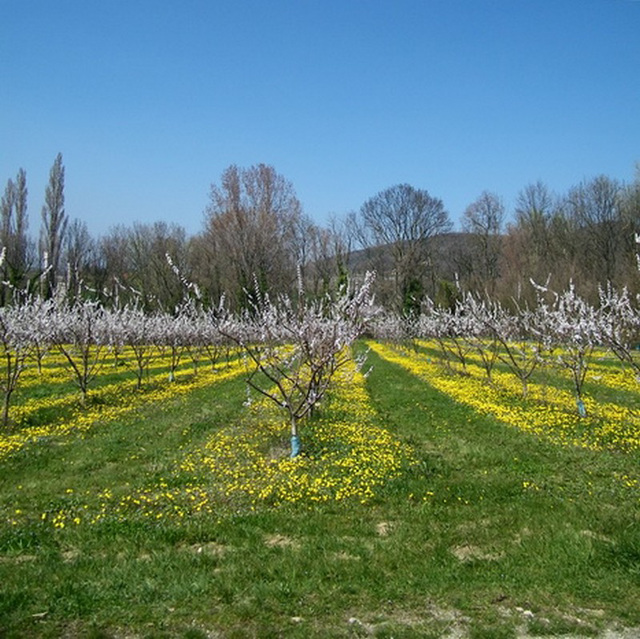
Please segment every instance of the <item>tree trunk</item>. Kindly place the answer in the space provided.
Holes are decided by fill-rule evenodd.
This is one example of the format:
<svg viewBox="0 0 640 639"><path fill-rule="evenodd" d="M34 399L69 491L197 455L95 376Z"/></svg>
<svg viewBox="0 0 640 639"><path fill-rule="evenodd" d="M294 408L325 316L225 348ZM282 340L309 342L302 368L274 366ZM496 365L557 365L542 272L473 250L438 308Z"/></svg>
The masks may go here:
<svg viewBox="0 0 640 639"><path fill-rule="evenodd" d="M8 431L9 421L9 412L10 400L11 392L5 392L4 396L2 418L3 428Z"/></svg>
<svg viewBox="0 0 640 639"><path fill-rule="evenodd" d="M291 452L290 456L292 459L300 455L301 451L301 443L300 438L298 433L298 429L297 422L295 416L291 416Z"/></svg>

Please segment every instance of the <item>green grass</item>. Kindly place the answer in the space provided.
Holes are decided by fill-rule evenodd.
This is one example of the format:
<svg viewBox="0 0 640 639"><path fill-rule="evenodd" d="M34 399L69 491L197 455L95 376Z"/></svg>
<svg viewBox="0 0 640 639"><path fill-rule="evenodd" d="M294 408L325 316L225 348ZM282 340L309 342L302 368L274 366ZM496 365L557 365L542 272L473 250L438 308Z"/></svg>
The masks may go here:
<svg viewBox="0 0 640 639"><path fill-rule="evenodd" d="M366 503L354 500L309 506L303 503L249 508L219 501L219 510L179 520L121 516L56 529L41 513L100 505L97 496L108 488L116 497L165 481L182 481L171 472L178 460L229 426L251 427L242 404L246 396L242 378L231 379L85 433L29 446L0 462L0 637L305 637L440 637L456 632L468 638L513 638L526 631L538 635L594 635L616 624L628 627L640 626L640 497L638 485L625 485L620 477L637 475L639 454L561 447L499 423L451 400L403 370L371 354L372 371L366 385L379 423L412 447L417 462ZM331 418L331 407L321 409L318 419Z"/></svg>

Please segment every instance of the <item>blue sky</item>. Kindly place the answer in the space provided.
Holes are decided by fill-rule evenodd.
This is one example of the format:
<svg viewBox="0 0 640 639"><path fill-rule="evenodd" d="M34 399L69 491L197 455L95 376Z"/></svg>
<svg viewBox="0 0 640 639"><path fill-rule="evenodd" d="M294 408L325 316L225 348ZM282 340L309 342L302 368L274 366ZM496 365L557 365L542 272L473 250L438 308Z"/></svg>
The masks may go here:
<svg viewBox="0 0 640 639"><path fill-rule="evenodd" d="M66 169L66 207L69 217L83 219L93 234L101 234L114 224L162 220L181 224L192 234L201 228L210 185L228 165L271 164L293 184L307 214L318 223L359 208L365 200L391 185L406 182L443 200L454 221L484 189L499 194L510 212L519 189L540 179L559 194L583 180L603 174L629 183L640 158L640 4L638 0L173 0L0 0L0 178L3 186L22 166L28 174L30 229L37 230L49 170L57 153L62 152Z"/></svg>

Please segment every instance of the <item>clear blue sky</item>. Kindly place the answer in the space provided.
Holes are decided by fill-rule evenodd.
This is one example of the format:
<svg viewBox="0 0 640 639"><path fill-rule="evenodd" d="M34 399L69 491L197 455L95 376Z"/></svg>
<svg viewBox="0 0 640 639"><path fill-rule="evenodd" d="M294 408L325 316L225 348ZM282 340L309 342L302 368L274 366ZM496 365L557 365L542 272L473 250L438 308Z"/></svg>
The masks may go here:
<svg viewBox="0 0 640 639"><path fill-rule="evenodd" d="M30 228L37 232L49 169L57 153L62 151L66 170L66 207L69 217L83 219L96 236L117 223L176 221L192 233L200 230L211 184L228 165L271 164L293 184L307 214L319 223L359 208L365 200L385 188L405 181L442 199L454 220L484 189L499 193L510 212L519 189L539 179L558 192L601 173L629 183L640 160L640 1L632 0L145 0L0 0L0 188L22 167L28 173Z"/></svg>

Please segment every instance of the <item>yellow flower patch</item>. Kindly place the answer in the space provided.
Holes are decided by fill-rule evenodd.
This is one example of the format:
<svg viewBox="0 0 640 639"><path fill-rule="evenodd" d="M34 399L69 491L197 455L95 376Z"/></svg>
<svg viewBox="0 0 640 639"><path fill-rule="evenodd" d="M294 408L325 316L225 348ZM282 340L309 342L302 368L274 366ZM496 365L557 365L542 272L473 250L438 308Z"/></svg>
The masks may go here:
<svg viewBox="0 0 640 639"><path fill-rule="evenodd" d="M188 370L177 374L177 380L181 375L185 378L179 383L166 383L159 388L153 384L168 377L166 371L149 378L151 389L141 393L136 392L136 382L132 380L106 385L91 391L90 396L92 401L86 408L80 405L77 393L68 393L60 397L48 397L40 399L30 399L12 409L10 414L13 420L19 424L36 412L44 408L67 409L66 417L57 419L42 425L20 428L14 432L6 433L0 432L0 459L16 452L26 446L35 442L87 431L99 423L103 424L122 417L144 405L161 402L184 395L194 390L241 374L244 370L244 364L237 360L224 370L216 372L204 369L196 376L190 376Z"/></svg>
<svg viewBox="0 0 640 639"><path fill-rule="evenodd" d="M343 375L338 379L328 409L332 418L315 420L302 429L303 455L291 460L288 456L288 425L275 416L271 419L262 419L258 425L242 433L230 429L213 437L202 452L184 461L193 470L203 469L228 497L247 496L252 503L266 501L270 503L339 501L353 498L363 501L369 500L380 486L398 475L411 457L410 451L387 431L371 423L375 414L369 403L363 376L353 368L344 370ZM272 412L261 402L260 411L263 415Z"/></svg>
<svg viewBox="0 0 640 639"><path fill-rule="evenodd" d="M468 375L453 375L444 371L441 366L422 355L397 347L371 342L369 348L385 359L400 365L435 388L461 403L469 406L482 413L491 415L507 424L549 439L559 444L596 449L640 450L640 418L636 413L616 404L584 398L588 417L582 418L577 414L575 398L570 392L550 386L530 383L527 399L522 399L520 383L509 373L497 370L493 372L493 384L489 384L481 368L471 361L466 368ZM607 380L612 385L615 374L608 373Z"/></svg>
<svg viewBox="0 0 640 639"><path fill-rule="evenodd" d="M327 417L321 415L301 427L304 454L294 459L289 458L289 429L277 408L265 399L252 403L247 409L246 419L217 432L200 449L187 453L178 461L171 476L142 489L117 497L108 490L99 495L100 507L85 515L78 508L56 513L56 524L68 523L79 517L91 524L108 518L122 520L135 516L145 519L177 522L200 513L219 514L256 508L262 504L271 507L289 503L312 504L352 499L368 502L384 484L401 474L413 461L412 450L375 424L376 413L370 405L362 374L351 368L338 377L326 407L320 409Z"/></svg>

